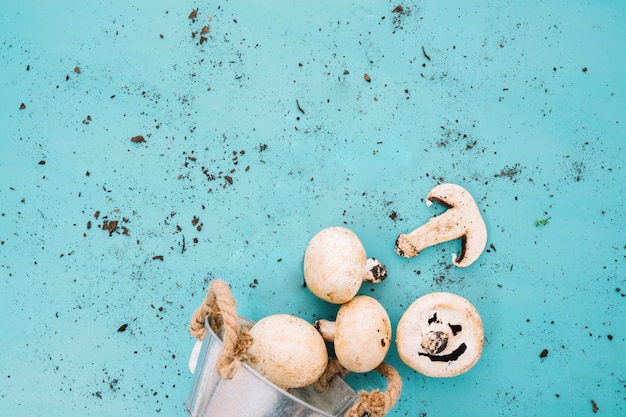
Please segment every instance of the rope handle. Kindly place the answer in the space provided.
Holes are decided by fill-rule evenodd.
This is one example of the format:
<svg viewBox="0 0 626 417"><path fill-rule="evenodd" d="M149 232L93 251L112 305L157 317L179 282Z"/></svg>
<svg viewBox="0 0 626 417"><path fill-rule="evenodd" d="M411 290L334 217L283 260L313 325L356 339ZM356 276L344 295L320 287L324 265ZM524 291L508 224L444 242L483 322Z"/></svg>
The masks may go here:
<svg viewBox="0 0 626 417"><path fill-rule="evenodd" d="M202 341L206 335L205 321L207 317L211 328L216 334L221 327L223 331L223 345L217 363L216 369L219 376L225 379L231 379L242 361L251 359L246 353L253 340L247 328L240 329L238 316L236 310L236 302L233 297L227 283L219 279L214 279L209 286L205 299L195 312L190 322L189 331L197 340Z"/></svg>
<svg viewBox="0 0 626 417"><path fill-rule="evenodd" d="M396 403L402 391L402 380L399 374L395 368L387 363L383 362L375 370L386 378L388 383L386 391L382 392L377 389L370 392L362 391L359 394L359 399L346 413L344 417L361 417L367 415L371 417L381 417L387 414Z"/></svg>
<svg viewBox="0 0 626 417"><path fill-rule="evenodd" d="M361 417L365 416L374 417L382 417L386 415L395 404L400 396L402 389L402 380L399 374L395 368L383 361L375 370L380 374L387 379L387 389L383 392L377 389L370 392L364 391L360 391L358 400L351 408L346 411L343 417ZM315 382L314 387L318 392L323 392L327 390L331 379L336 375L343 379L350 371L341 365L335 357L329 359L328 365L323 375Z"/></svg>

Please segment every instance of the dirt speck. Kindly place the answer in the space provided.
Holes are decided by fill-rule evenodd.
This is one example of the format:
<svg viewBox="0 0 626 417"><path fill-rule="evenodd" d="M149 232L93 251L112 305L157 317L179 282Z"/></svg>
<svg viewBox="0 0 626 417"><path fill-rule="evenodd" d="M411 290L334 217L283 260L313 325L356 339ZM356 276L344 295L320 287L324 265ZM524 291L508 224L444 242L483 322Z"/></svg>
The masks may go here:
<svg viewBox="0 0 626 417"><path fill-rule="evenodd" d="M116 231L118 226L118 222L117 220L109 221L105 220L101 226L102 230L105 230L109 232L109 236L113 236L111 235Z"/></svg>

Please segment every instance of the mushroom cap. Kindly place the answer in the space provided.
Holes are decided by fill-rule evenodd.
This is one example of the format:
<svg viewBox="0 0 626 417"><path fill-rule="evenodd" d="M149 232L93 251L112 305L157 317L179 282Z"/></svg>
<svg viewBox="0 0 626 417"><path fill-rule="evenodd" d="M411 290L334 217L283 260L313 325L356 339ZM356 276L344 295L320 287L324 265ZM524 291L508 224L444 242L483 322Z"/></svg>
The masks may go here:
<svg viewBox="0 0 626 417"><path fill-rule="evenodd" d="M318 380L327 367L328 355L325 343L319 332L308 322L298 317L288 314L276 314L264 318L257 322L249 331L254 341L247 351L254 359L249 362L250 366L260 373L270 381L284 389L304 387Z"/></svg>
<svg viewBox="0 0 626 417"><path fill-rule="evenodd" d="M344 367L352 372L362 373L371 371L383 362L391 344L392 330L389 317L384 307L374 298L367 296L357 296L340 308L336 319L336 324L334 346L337 359Z"/></svg>
<svg viewBox="0 0 626 417"><path fill-rule="evenodd" d="M475 307L466 299L455 294L444 292L434 292L420 297L405 311L398 324L396 334L397 351L400 358L404 363L413 369L427 376L434 377L452 377L464 373L476 364L482 353L484 341L484 331L482 321Z"/></svg>
<svg viewBox="0 0 626 417"><path fill-rule="evenodd" d="M358 236L349 229L342 227L329 227L318 232L310 241L306 249L304 257L304 278L307 286L312 293L323 300L336 304L342 304L352 299L358 292L362 284L367 260L365 250Z"/></svg>

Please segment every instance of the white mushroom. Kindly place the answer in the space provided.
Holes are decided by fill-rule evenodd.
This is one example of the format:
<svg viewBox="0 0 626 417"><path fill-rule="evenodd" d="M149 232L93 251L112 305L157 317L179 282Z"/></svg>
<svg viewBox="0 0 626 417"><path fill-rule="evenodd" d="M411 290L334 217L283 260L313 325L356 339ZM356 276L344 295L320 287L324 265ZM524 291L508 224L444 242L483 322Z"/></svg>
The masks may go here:
<svg viewBox="0 0 626 417"><path fill-rule="evenodd" d="M273 383L284 389L304 387L318 380L326 368L328 361L328 355L325 342L315 327L308 322L298 317L287 314L276 314L264 318L257 322L250 330L253 341L247 352L253 359L248 364Z"/></svg>
<svg viewBox="0 0 626 417"><path fill-rule="evenodd" d="M464 373L474 366L479 359L483 349L484 332L481 318L472 304L463 297L448 292L435 292L420 297L408 308L399 321L396 334L397 351L401 360L411 368L427 376L434 377L451 377Z"/></svg>
<svg viewBox="0 0 626 417"><path fill-rule="evenodd" d="M466 267L473 263L481 254L486 246L487 238L486 226L479 209L470 193L461 186L453 184L441 184L432 189L427 196L426 203L429 207L434 201L449 209L442 214L432 218L425 224L419 227L409 234L400 234L396 240L395 249L397 254L408 258L416 256L425 248L440 243L460 238L462 246L460 255L452 254L452 261L456 266Z"/></svg>
<svg viewBox="0 0 626 417"><path fill-rule="evenodd" d="M342 227L330 227L320 231L312 238L307 247L304 257L304 278L307 286L314 295L330 303L341 304L348 302L357 294L363 281L378 283L385 279L387 274L386 267L374 258L367 259L364 247L356 234L349 229Z"/></svg>
<svg viewBox="0 0 626 417"><path fill-rule="evenodd" d="M389 317L385 309L377 300L367 296L357 296L340 307L335 323L322 319L316 321L315 326L326 341L334 343L334 350L340 364L350 371L360 373L369 372L382 363L390 347L392 330Z"/></svg>

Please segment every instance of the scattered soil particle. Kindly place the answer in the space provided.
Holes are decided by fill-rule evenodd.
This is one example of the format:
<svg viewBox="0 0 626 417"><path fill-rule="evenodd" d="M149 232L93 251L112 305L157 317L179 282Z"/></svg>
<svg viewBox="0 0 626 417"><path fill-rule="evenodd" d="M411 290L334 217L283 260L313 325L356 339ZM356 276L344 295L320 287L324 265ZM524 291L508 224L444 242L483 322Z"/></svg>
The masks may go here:
<svg viewBox="0 0 626 417"><path fill-rule="evenodd" d="M364 75L364 79L368 82L371 82L371 78L366 72Z"/></svg>
<svg viewBox="0 0 626 417"><path fill-rule="evenodd" d="M495 174L494 173L494 177L505 177L513 180L517 176L521 173L522 169L519 163L516 163L513 167L505 166L499 173Z"/></svg>
<svg viewBox="0 0 626 417"><path fill-rule="evenodd" d="M392 11L392 13L398 13L400 14L404 12L404 8L400 5L396 6Z"/></svg>
<svg viewBox="0 0 626 417"><path fill-rule="evenodd" d="M127 329L128 325L129 324L124 324L120 326L117 330L119 332L123 332Z"/></svg>
<svg viewBox="0 0 626 417"><path fill-rule="evenodd" d="M80 74L81 71L79 67L77 66L76 66L73 71L77 74Z"/></svg>
<svg viewBox="0 0 626 417"><path fill-rule="evenodd" d="M19 107L20 110L24 110L26 107L25 103L22 102Z"/></svg>
<svg viewBox="0 0 626 417"><path fill-rule="evenodd" d="M45 160L41 160L37 163L40 165L44 165L46 164Z"/></svg>
<svg viewBox="0 0 626 417"><path fill-rule="evenodd" d="M397 213L394 211L392 211L392 212L389 216L390 219L395 221L397 217Z"/></svg>
<svg viewBox="0 0 626 417"><path fill-rule="evenodd" d="M607 336L609 340L612 340L613 338L614 337L610 334Z"/></svg>
<svg viewBox="0 0 626 417"><path fill-rule="evenodd" d="M296 102L297 108L302 114L305 114L305 112L301 106L298 100L296 98Z"/></svg>
<svg viewBox="0 0 626 417"><path fill-rule="evenodd" d="M131 138L131 142L135 143L139 143L146 142L144 137L142 135L138 135Z"/></svg>
<svg viewBox="0 0 626 417"><path fill-rule="evenodd" d="M205 25L201 30L200 34L207 34L209 31L209 27Z"/></svg>
<svg viewBox="0 0 626 417"><path fill-rule="evenodd" d="M118 226L118 220L110 221L105 220L102 225L102 230L105 230L109 232L109 236L113 236L111 235L116 231Z"/></svg>
<svg viewBox="0 0 626 417"><path fill-rule="evenodd" d="M588 68L587 67L583 67L582 70L582 71L586 73L588 70Z"/></svg>
<svg viewBox="0 0 626 417"><path fill-rule="evenodd" d="M540 358L544 358L548 356L548 351L547 349L543 349L539 356Z"/></svg>
<svg viewBox="0 0 626 417"><path fill-rule="evenodd" d="M230 176L227 175L224 177L226 181L230 184L233 184L233 178Z"/></svg>
<svg viewBox="0 0 626 417"><path fill-rule="evenodd" d="M195 21L195 20L197 17L198 10L197 8L193 10L192 10L188 17L190 19Z"/></svg>
<svg viewBox="0 0 626 417"><path fill-rule="evenodd" d="M596 414L599 409L596 402L593 400L591 400L592 407L592 411Z"/></svg>
<svg viewBox="0 0 626 417"><path fill-rule="evenodd" d="M163 261L164 257L161 255L157 255L153 257L152 260L158 260Z"/></svg>
<svg viewBox="0 0 626 417"><path fill-rule="evenodd" d="M98 219L100 214L100 211L99 210L95 212L94 215L95 219Z"/></svg>

